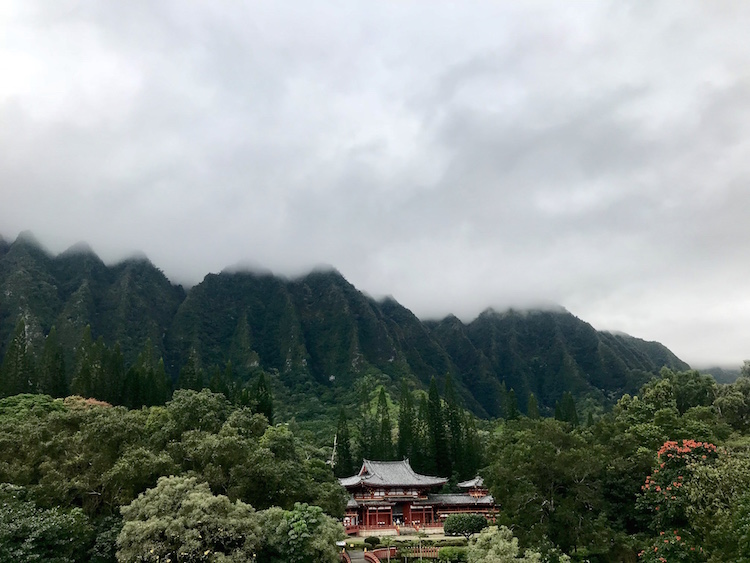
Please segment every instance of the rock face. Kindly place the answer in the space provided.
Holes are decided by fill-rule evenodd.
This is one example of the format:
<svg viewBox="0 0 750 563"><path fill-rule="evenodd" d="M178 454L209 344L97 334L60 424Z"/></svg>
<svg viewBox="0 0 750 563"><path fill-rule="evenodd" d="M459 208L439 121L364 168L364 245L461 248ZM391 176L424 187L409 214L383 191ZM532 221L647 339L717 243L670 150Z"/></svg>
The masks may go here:
<svg viewBox="0 0 750 563"><path fill-rule="evenodd" d="M433 376L442 382L449 372L467 408L482 416L498 416L506 391L513 389L523 412L528 395L533 392L542 408L551 408L566 390L577 396L590 394L604 401L635 389L663 366L681 370L689 367L662 345L627 336L600 332L566 311L486 311L467 325L452 315L440 321L423 322L391 298L378 302L364 295L334 270L313 272L293 281L267 273L235 271L209 275L187 292L169 282L162 272L143 257L107 267L86 245L77 245L57 256L52 256L27 232L10 244L0 238L0 355L4 351L20 316L25 320L32 350L38 351L52 325L71 356L87 324L94 338L102 337L109 346L119 342L126 362L133 362L149 338L174 378L191 353L203 368L225 365L228 360L239 375L261 368L278 375L279 383L295 393L315 394L332 403L338 389L351 389L364 375L374 375L395 385L404 378L425 389Z"/></svg>

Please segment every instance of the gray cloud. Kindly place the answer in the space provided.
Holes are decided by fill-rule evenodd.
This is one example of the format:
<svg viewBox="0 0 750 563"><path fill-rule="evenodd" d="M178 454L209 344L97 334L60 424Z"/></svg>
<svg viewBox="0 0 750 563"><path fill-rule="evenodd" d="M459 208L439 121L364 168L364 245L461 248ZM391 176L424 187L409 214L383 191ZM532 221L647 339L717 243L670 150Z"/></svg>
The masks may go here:
<svg viewBox="0 0 750 563"><path fill-rule="evenodd" d="M108 262L141 249L176 282L196 283L205 273L246 261L292 275L320 263L332 264L359 288L375 295L391 294L423 318L453 312L467 320L488 306L558 303L602 329L615 329L663 342L690 363L738 363L750 354L746 336L750 318L750 300L747 296L750 181L750 7L738 2L559 3L206 2L175 0L103 3L92 0L13 0L0 6L0 230L7 239L28 228L55 252L84 239Z"/></svg>

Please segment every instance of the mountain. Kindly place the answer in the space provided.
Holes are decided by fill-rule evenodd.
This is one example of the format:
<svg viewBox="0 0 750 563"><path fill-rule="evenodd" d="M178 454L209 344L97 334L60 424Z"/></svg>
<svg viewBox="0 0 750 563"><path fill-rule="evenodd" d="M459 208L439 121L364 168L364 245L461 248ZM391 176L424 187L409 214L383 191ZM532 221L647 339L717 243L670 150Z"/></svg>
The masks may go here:
<svg viewBox="0 0 750 563"><path fill-rule="evenodd" d="M93 335L111 346L119 341L126 363L133 363L148 339L165 361L171 376L176 379L181 367L192 357L203 370L222 368L230 361L236 374L248 380L259 368L272 375L273 384L288 400L285 408L292 414L303 400L305 411L334 408L337 403L354 401L357 388L370 378L385 384L394 394L403 378L414 388L426 389L434 376L442 386L449 372L466 407L482 417L500 415L509 390L513 389L523 412L529 394L533 392L542 408L550 411L566 390L578 397L591 396L601 402L611 402L624 392L633 392L663 366L684 370L689 367L662 345L619 334L600 332L563 309L541 311L486 311L468 325L452 315L438 321L423 321L393 299L377 301L361 293L336 270L317 270L297 279L286 279L267 272L231 270L209 275L187 292L169 282L162 272L145 258L133 258L108 267L87 245L79 244L54 257L29 233L23 233L11 245L0 238L0 355L6 348L19 318L24 318L31 348L38 355L45 336L54 324L70 358L88 324Z"/></svg>

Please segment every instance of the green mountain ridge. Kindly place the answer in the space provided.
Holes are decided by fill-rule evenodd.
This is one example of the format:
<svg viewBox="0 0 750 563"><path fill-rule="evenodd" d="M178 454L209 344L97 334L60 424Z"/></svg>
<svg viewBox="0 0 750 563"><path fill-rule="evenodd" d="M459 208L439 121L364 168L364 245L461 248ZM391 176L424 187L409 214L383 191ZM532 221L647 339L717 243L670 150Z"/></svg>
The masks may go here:
<svg viewBox="0 0 750 563"><path fill-rule="evenodd" d="M414 388L426 389L434 376L442 386L449 372L466 407L481 417L501 416L508 390L513 389L523 412L530 393L535 394L541 408L550 411L566 390L578 397L592 396L599 402L610 403L626 391L632 393L663 366L683 371L689 367L662 345L621 334L599 332L564 309L498 312L490 308L467 324L452 315L438 321L422 321L392 298L377 300L362 293L334 269L319 269L298 278L284 278L262 270L244 271L238 268L207 276L189 291L171 283L147 258L132 258L112 266L105 265L88 245L79 244L54 257L30 234L24 232L12 244L0 239L0 354L4 353L19 318L25 319L31 349L38 354L52 325L71 358L85 327L90 324L94 339L101 337L108 346L119 342L126 363L134 362L148 338L164 361L173 380L191 356L206 371L230 362L237 375L246 378L261 368L292 396L307 396L330 408L354 391L363 378L374 376L395 395L403 378Z"/></svg>

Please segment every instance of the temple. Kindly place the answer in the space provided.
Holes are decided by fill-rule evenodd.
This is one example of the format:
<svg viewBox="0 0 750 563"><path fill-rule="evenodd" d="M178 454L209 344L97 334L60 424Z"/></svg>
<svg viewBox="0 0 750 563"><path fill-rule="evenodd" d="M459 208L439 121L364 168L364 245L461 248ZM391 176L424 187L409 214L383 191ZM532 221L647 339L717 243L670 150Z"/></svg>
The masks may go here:
<svg viewBox="0 0 750 563"><path fill-rule="evenodd" d="M447 483L448 479L418 474L412 469L408 460L388 462L364 460L360 471L352 477L339 479L341 485L347 489L351 496L347 505L344 523L348 533L352 534L405 527L441 527L444 520L449 514L464 513L482 514L489 518L495 507L494 500L488 493L480 477L457 485L467 492L455 494L438 494L433 492Z"/></svg>

